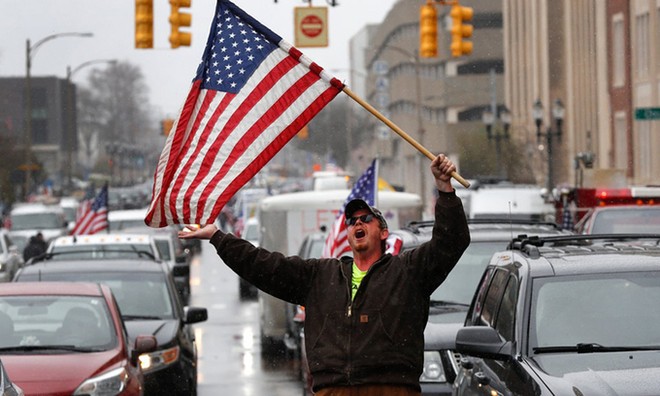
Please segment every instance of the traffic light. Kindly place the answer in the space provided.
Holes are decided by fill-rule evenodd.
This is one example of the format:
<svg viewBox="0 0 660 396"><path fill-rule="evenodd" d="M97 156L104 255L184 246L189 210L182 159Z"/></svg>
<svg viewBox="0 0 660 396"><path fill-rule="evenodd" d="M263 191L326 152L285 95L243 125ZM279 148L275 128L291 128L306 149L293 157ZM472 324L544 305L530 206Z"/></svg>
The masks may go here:
<svg viewBox="0 0 660 396"><path fill-rule="evenodd" d="M437 12L432 0L428 0L426 4L421 7L420 12L420 56L426 58L432 58L437 56Z"/></svg>
<svg viewBox="0 0 660 396"><path fill-rule="evenodd" d="M473 43L470 41L464 41L464 39L471 37L473 32L473 25L464 23L467 21L471 21L473 17L473 8L460 6L458 3L452 6L450 13L452 20L452 27L451 29L452 41L450 49L453 57L458 57L471 54L473 49Z"/></svg>
<svg viewBox="0 0 660 396"><path fill-rule="evenodd" d="M191 46L191 32L179 31L180 27L191 27L191 13L181 12L180 8L187 8L191 6L191 0L170 0L171 8L171 12L169 17L169 21L171 26L171 33L169 37L169 41L171 45L171 48L177 48L180 46Z"/></svg>
<svg viewBox="0 0 660 396"><path fill-rule="evenodd" d="M135 0L135 47L139 49L148 49L153 48L153 0Z"/></svg>

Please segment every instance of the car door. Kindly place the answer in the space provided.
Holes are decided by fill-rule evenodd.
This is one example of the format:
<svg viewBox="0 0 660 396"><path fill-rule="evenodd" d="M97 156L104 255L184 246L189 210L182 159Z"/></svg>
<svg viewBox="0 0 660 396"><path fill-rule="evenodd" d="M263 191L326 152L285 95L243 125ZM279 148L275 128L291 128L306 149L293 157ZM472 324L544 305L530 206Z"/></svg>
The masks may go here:
<svg viewBox="0 0 660 396"><path fill-rule="evenodd" d="M466 326L489 326L496 329L501 338L507 341L516 342L516 328L517 320L516 316L519 292L519 280L517 274L513 273L506 269L500 268L495 269L491 268L486 273L478 290L478 294L473 303L473 308L467 315ZM463 356L461 360L461 369L454 388L456 395L482 395L486 394L503 395L533 395L538 393L538 389L517 360L513 359L505 360L484 359L471 356Z"/></svg>

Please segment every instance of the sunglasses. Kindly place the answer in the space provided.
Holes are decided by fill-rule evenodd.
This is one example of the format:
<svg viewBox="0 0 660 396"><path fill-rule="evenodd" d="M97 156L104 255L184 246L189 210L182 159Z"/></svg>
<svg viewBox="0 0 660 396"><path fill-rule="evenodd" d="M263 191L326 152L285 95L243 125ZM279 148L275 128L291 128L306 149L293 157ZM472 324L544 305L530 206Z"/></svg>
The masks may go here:
<svg viewBox="0 0 660 396"><path fill-rule="evenodd" d="M374 215L372 214L365 214L367 215L363 215L355 217L346 218L345 223L346 226L352 226L356 224L358 220L365 224L370 222L374 219Z"/></svg>

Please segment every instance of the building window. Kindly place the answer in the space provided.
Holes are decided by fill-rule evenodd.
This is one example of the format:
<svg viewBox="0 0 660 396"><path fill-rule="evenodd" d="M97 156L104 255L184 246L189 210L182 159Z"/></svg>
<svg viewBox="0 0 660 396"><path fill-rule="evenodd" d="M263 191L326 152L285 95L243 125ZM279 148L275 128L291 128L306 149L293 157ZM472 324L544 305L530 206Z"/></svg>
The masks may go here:
<svg viewBox="0 0 660 396"><path fill-rule="evenodd" d="M618 112L615 114L614 125L614 148L615 152L614 167L620 169L626 169L629 167L628 158L627 124L626 114L623 112Z"/></svg>
<svg viewBox="0 0 660 396"><path fill-rule="evenodd" d="M637 71L638 77L645 78L643 77L648 77L649 71L649 28L649 13L648 12L640 14L636 18L636 30L637 42L635 48L637 52L636 56L637 62Z"/></svg>
<svg viewBox="0 0 660 396"><path fill-rule="evenodd" d="M638 166L640 174L639 175L641 179L647 181L651 179L652 171L652 158L651 131L651 123L647 122L637 122L638 136L638 144L637 146L639 153L637 157L639 161Z"/></svg>
<svg viewBox="0 0 660 396"><path fill-rule="evenodd" d="M612 26L613 46L612 51L613 75L613 79L612 83L614 87L622 87L625 83L625 62L626 58L624 42L625 38L624 22L622 14L618 14L613 17Z"/></svg>

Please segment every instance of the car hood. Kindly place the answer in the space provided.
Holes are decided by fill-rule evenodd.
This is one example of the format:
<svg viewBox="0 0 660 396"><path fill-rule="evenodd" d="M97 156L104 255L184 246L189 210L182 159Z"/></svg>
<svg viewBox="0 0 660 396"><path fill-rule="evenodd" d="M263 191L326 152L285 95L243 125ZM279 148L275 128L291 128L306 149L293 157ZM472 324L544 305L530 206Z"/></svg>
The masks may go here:
<svg viewBox="0 0 660 396"><path fill-rule="evenodd" d="M577 354L559 354L535 357L533 364L544 382L557 394L586 395L649 395L653 394L660 395L660 351L643 351L641 352L620 352Z"/></svg>
<svg viewBox="0 0 660 396"><path fill-rule="evenodd" d="M116 350L91 353L59 354L40 355L30 354L13 355L7 354L0 357L11 380L23 389L26 395L31 394L71 394L84 381L118 366L119 357Z"/></svg>
<svg viewBox="0 0 660 396"><path fill-rule="evenodd" d="M171 319L167 320L126 320L125 323L127 331L132 341L139 335L152 335L156 337L158 347L170 345L176 337L179 325L179 321L175 319Z"/></svg>

